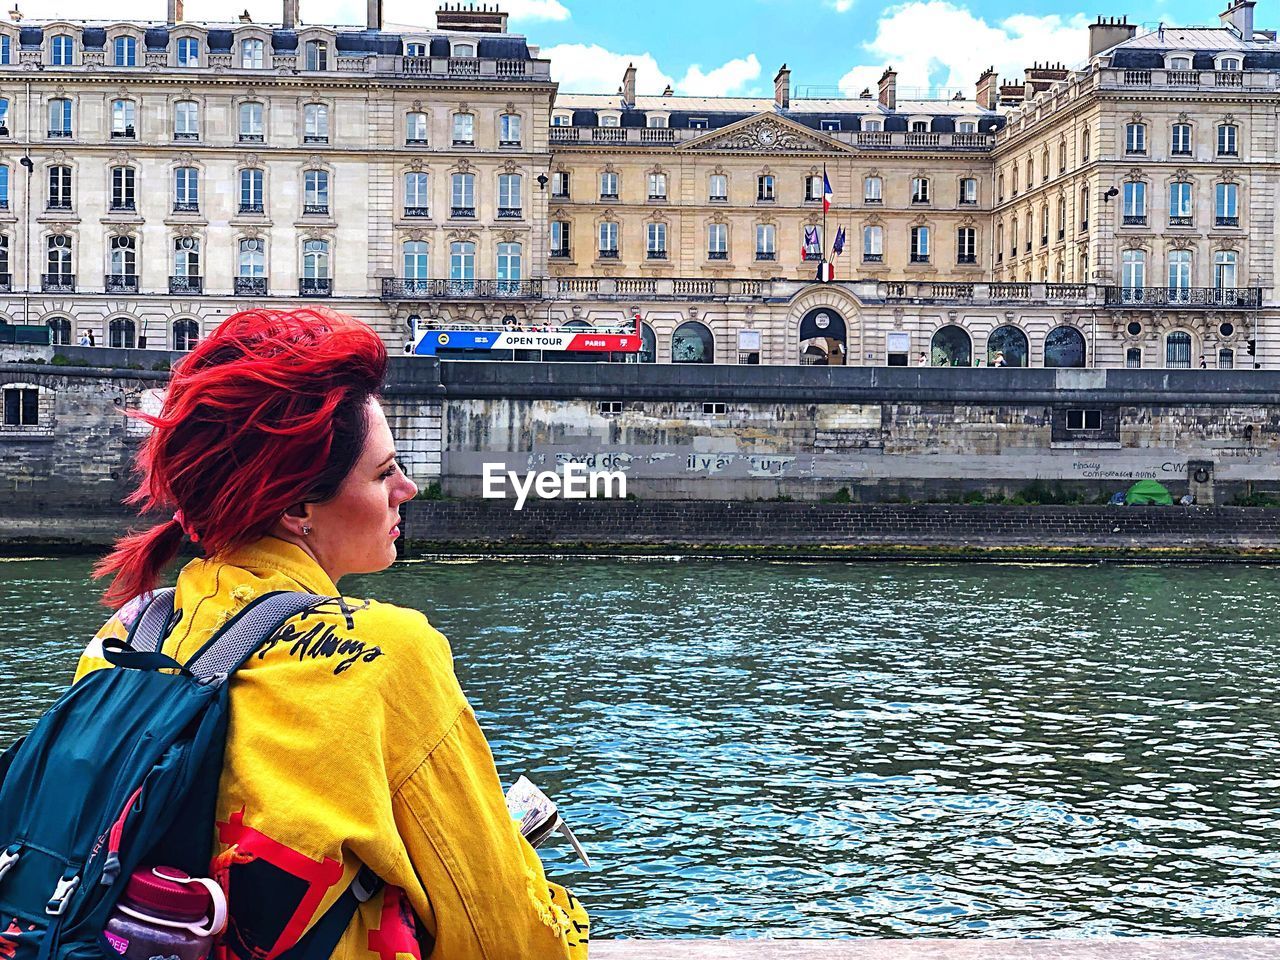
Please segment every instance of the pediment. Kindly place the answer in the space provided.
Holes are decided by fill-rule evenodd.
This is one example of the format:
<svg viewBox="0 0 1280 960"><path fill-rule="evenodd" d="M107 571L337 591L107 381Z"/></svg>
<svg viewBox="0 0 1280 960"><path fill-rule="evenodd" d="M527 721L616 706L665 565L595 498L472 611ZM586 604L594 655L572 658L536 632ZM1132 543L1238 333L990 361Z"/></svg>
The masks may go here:
<svg viewBox="0 0 1280 960"><path fill-rule="evenodd" d="M852 153L851 147L837 140L776 114L762 113L708 133L678 146L679 151L710 151L743 152L764 154L827 153Z"/></svg>

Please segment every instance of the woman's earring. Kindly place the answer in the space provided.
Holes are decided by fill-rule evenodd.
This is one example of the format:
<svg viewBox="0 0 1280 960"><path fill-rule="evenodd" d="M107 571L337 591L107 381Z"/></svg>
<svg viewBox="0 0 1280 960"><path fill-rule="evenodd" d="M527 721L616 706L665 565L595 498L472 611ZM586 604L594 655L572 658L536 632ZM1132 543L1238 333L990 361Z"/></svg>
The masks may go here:
<svg viewBox="0 0 1280 960"><path fill-rule="evenodd" d="M311 526L304 524L302 527L302 534L305 536L309 536L312 531Z"/></svg>

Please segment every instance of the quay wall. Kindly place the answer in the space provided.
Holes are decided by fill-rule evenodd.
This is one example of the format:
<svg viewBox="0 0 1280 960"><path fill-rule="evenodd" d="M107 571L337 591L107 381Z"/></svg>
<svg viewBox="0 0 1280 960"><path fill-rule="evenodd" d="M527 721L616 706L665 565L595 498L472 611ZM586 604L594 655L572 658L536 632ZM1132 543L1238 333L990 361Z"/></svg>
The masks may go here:
<svg viewBox="0 0 1280 960"><path fill-rule="evenodd" d="M485 464L516 472L562 469L569 461L626 474L629 494L642 500L747 501L770 499L821 500L845 488L853 501L924 500L1016 494L1035 482L1090 497L1108 495L1142 478L1160 479L1176 496L1190 491L1201 504L1228 502L1241 493L1280 492L1280 371L1221 371L763 367L557 363L446 362L394 357L384 403L407 469L424 487L437 482L447 498L478 498ZM170 355L157 351L59 348L71 362L109 366L0 362L0 389L35 389L39 398L36 423L0 425L0 513L10 516L111 510L129 489L130 465L148 427L125 411L160 408Z"/></svg>

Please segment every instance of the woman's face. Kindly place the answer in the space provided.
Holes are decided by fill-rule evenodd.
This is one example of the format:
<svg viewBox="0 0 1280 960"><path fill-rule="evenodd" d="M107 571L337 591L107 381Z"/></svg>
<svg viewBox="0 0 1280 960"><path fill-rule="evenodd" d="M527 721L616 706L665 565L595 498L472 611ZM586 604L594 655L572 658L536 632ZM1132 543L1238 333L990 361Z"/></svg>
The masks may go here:
<svg viewBox="0 0 1280 960"><path fill-rule="evenodd" d="M311 529L301 540L335 583L345 575L377 572L390 566L396 559L395 539L399 536L400 505L417 495L418 488L402 471L396 459L394 440L380 404L372 398L366 407L367 431L362 453L333 498L322 503L309 504L305 522Z"/></svg>

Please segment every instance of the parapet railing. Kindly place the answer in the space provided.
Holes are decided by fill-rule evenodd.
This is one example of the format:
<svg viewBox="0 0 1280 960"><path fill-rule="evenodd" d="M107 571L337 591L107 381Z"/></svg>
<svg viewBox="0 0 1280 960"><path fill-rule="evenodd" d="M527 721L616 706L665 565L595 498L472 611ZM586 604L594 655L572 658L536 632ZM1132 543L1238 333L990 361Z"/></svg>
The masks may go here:
<svg viewBox="0 0 1280 960"><path fill-rule="evenodd" d="M963 133L876 131L820 131L823 135L853 146L869 149L940 149L989 150L995 145L995 135L987 133ZM643 146L670 145L706 136L715 131L704 129L592 126L551 126L549 135L551 144L572 145L628 144Z"/></svg>

